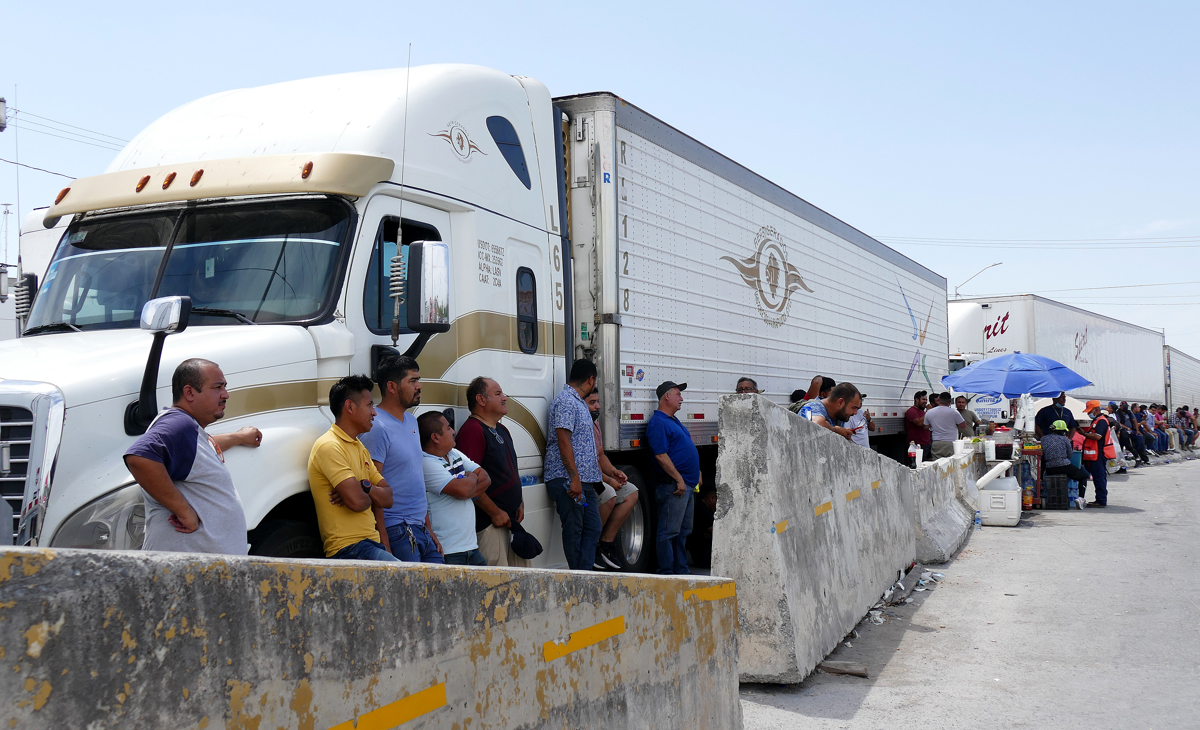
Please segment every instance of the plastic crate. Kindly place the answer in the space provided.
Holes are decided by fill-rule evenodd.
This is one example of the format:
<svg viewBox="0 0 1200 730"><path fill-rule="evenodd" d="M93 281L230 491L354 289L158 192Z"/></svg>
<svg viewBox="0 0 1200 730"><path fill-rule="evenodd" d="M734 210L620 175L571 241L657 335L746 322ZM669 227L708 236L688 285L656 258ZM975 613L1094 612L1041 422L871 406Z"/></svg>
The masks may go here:
<svg viewBox="0 0 1200 730"><path fill-rule="evenodd" d="M1013 455L1013 444L1003 444L997 443L995 447L995 453L996 459L1001 461L1010 460Z"/></svg>
<svg viewBox="0 0 1200 730"><path fill-rule="evenodd" d="M1064 475L1044 475L1042 481L1042 497L1043 509L1056 510L1065 510L1069 508L1070 504L1068 492L1068 477Z"/></svg>

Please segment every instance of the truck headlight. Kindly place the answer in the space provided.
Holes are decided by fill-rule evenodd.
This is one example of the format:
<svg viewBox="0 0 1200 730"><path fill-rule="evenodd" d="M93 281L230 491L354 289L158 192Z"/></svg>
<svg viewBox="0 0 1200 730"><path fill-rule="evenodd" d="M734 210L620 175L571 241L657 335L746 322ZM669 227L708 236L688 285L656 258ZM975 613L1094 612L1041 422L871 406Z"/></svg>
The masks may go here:
<svg viewBox="0 0 1200 730"><path fill-rule="evenodd" d="M142 547L145 536L145 510L141 487L135 484L114 491L82 507L69 517L57 531L51 543L51 547L98 549L137 550Z"/></svg>

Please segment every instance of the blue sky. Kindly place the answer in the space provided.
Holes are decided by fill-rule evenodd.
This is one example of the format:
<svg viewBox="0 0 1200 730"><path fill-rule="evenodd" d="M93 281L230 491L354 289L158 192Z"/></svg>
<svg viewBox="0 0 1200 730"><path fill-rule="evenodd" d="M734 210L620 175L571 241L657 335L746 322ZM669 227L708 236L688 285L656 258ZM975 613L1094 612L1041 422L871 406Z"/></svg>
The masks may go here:
<svg viewBox="0 0 1200 730"><path fill-rule="evenodd" d="M404 65L409 41L415 63L472 62L543 80L555 94L610 90L949 278L952 288L989 263L1004 261L963 288L966 294L1037 292L1145 326L1166 329L1168 341L1200 358L1200 102L1198 77L1200 5L1193 3L930 3L716 4L692 3L445 3L211 2L191 11L162 3L54 3L14 0L6 4L0 90L10 107L124 139L179 104L210 93L310 76ZM115 152L37 134L21 131L20 161L75 177L101 172ZM22 169L21 211L50 203L66 179ZM17 203L14 167L0 162L0 202ZM1059 293L1051 290L1168 282L1191 284ZM1152 238L1173 248L1131 248L1110 241ZM14 129L0 133L0 158L14 159ZM973 242L935 246L898 242L897 237Z"/></svg>

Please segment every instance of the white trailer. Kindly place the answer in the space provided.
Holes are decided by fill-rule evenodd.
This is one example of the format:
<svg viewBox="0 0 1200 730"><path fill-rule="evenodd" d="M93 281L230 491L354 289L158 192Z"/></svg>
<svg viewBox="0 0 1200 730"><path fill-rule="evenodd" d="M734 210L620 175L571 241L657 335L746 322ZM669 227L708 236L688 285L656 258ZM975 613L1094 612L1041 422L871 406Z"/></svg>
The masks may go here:
<svg viewBox="0 0 1200 730"><path fill-rule="evenodd" d="M232 398L214 433L254 424L265 434L261 448L227 453L257 554L312 554L319 549L305 464L311 444L329 425L328 387L343 375L371 371L376 358L392 344L388 262L417 250L443 251L446 269L408 272L409 298L419 302L433 285L449 328L413 307L401 314L398 349L418 353L424 387L421 409L451 409L460 423L466 416L465 386L478 374L496 378L509 396L508 420L523 477L526 527L548 548L538 565L563 564L556 514L542 481L548 403L562 388L571 360L589 356L599 365L606 445L614 462L636 473L651 461L642 436L660 380L688 382L683 413L712 485L718 396L749 374L779 403L818 373L858 384L881 423L896 432L914 390L935 388L947 366L945 279L609 93L553 99L540 82L473 66L440 65L326 77L219 94L182 106L139 133L103 175L73 181L44 214L45 223L68 225L42 280L24 338L0 344L0 423L20 463L0 480L6 496L21 503L20 536L24 543L66 547L135 548L140 544L141 496L120 458L138 433L133 402L166 403L171 371L185 357L207 357L223 366ZM147 300L186 295L197 305L229 311L192 317L190 326L164 340L156 387L139 392L152 337L137 325ZM649 568L654 499L647 493L621 537L630 564ZM259 325L238 324L233 311Z"/></svg>
<svg viewBox="0 0 1200 730"><path fill-rule="evenodd" d="M950 321L955 324L950 331L950 351L960 355L951 357L969 364L972 355L977 354L985 358L1016 352L1038 354L1060 362L1091 381L1093 385L1070 392L1074 398L1152 403L1163 400L1165 387L1163 369L1164 334L1035 295L1016 295L1003 297L956 300L949 303Z"/></svg>
<svg viewBox="0 0 1200 730"><path fill-rule="evenodd" d="M1192 409L1200 405L1200 360L1168 345L1164 347L1163 353L1166 387L1166 395L1165 402L1171 410L1185 405Z"/></svg>

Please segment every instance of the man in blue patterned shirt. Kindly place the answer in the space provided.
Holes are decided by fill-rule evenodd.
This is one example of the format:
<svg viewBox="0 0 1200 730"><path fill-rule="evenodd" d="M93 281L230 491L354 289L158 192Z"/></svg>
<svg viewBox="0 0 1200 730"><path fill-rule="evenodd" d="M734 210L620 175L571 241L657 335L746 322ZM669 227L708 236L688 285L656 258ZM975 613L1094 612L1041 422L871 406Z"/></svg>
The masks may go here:
<svg viewBox="0 0 1200 730"><path fill-rule="evenodd" d="M564 552L571 570L592 570L595 562L595 553L601 530L596 489L601 477L591 415L585 400L594 388L597 380L597 368L591 361L580 359L573 363L568 383L555 398L550 407L547 451L545 460L544 475L548 494L554 500L561 523Z"/></svg>

